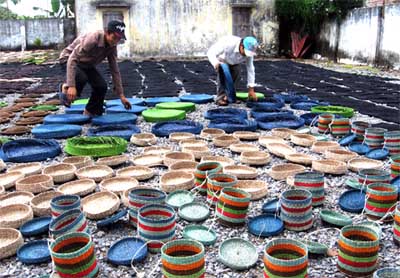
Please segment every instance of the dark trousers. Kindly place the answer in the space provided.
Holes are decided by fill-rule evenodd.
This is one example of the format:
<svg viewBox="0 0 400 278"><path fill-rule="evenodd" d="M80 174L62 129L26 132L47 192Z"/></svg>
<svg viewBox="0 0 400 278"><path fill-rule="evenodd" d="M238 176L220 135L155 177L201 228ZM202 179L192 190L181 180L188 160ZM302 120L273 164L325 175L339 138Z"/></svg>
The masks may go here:
<svg viewBox="0 0 400 278"><path fill-rule="evenodd" d="M239 64L237 65L229 65L230 72L234 83L235 88L237 88L240 80L240 66ZM225 93L224 88L222 85L220 81L220 74L218 70L217 73L217 94L216 101L218 101L224 97L226 96L226 91Z"/></svg>
<svg viewBox="0 0 400 278"><path fill-rule="evenodd" d="M89 66L77 65L76 70L75 80L77 92L79 98L82 92L82 91L87 83L89 83L92 89L92 93L86 106L86 110L93 115L102 115L104 111L104 99L108 89L106 81L104 79L94 66ZM66 72L66 63L61 64L63 70Z"/></svg>

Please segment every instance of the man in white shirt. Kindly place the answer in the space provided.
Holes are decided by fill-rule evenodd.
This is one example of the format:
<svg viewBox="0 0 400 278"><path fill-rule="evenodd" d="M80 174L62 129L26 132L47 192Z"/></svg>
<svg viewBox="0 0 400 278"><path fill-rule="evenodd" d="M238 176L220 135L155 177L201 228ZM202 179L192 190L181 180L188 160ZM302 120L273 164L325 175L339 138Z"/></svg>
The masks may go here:
<svg viewBox="0 0 400 278"><path fill-rule="evenodd" d="M222 62L230 66L229 67L235 88L236 88L240 79L240 63L246 62L248 94L249 99L257 100L257 97L254 91L255 81L255 71L253 61L258 45L257 40L253 37L248 37L242 38L235 36L224 36L220 40L211 46L207 53L208 59L217 72L217 96L216 101L218 105L223 106L228 105L228 99L224 88L221 84L220 79L219 67Z"/></svg>

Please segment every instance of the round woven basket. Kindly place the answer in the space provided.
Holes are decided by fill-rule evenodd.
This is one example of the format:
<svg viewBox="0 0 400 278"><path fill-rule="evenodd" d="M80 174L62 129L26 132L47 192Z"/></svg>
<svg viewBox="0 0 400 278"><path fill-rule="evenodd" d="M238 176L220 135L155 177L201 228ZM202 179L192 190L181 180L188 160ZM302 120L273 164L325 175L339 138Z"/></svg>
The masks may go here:
<svg viewBox="0 0 400 278"><path fill-rule="evenodd" d="M207 192L207 184L205 181L207 178L207 176L215 173L219 173L222 172L222 167L221 163L213 161L208 161L206 162L202 162L196 166L195 173L194 171L195 181L195 185L200 194L204 194L204 196Z"/></svg>
<svg viewBox="0 0 400 278"><path fill-rule="evenodd" d="M213 128L206 128L201 131L200 136L201 137L208 140L212 140L214 138L225 134L225 131L221 129Z"/></svg>
<svg viewBox="0 0 400 278"><path fill-rule="evenodd" d="M285 154L285 159L291 162L304 165L311 165L313 160L315 160L316 159L312 156L308 154L298 153L294 153L286 155Z"/></svg>
<svg viewBox="0 0 400 278"><path fill-rule="evenodd" d="M95 165L91 166L88 166L78 169L75 174L80 179L92 179L96 182L100 182L104 179L109 178L113 176L113 169L108 166L104 165Z"/></svg>
<svg viewBox="0 0 400 278"><path fill-rule="evenodd" d="M144 166L128 166L130 167L123 168L116 171L116 176L121 177L130 177L134 178L139 181L146 180L152 178L155 174L155 173L151 168Z"/></svg>
<svg viewBox="0 0 400 278"><path fill-rule="evenodd" d="M129 156L125 154L122 154L120 155L108 157L104 157L100 158L96 161L96 165L104 165L112 167L115 167L128 162L129 160Z"/></svg>
<svg viewBox="0 0 400 278"><path fill-rule="evenodd" d="M130 177L111 177L113 178L108 178L101 181L99 185L100 190L103 191L109 191L118 195L122 195L122 194L125 190L129 190L134 188L138 186L139 182L134 178Z"/></svg>
<svg viewBox="0 0 400 278"><path fill-rule="evenodd" d="M329 159L325 159L327 160L316 160L312 162L312 169L320 172L329 174L340 175L345 174L347 171L347 166L345 162L337 160Z"/></svg>
<svg viewBox="0 0 400 278"><path fill-rule="evenodd" d="M223 172L226 174L234 176L238 179L255 179L258 175L258 173L256 169L248 166L242 165L229 165L231 166L226 166L223 168Z"/></svg>
<svg viewBox="0 0 400 278"><path fill-rule="evenodd" d="M268 192L268 187L265 181L259 180L238 180L237 184L233 187L238 188L243 190L251 195L251 200L258 200L266 196Z"/></svg>
<svg viewBox="0 0 400 278"><path fill-rule="evenodd" d="M52 218L57 217L62 214L68 211L76 209L81 209L81 200L79 196L75 195L62 195L53 198L50 203L51 212Z"/></svg>
<svg viewBox="0 0 400 278"><path fill-rule="evenodd" d="M55 184L56 183L64 183L72 180L75 179L75 173L77 169L73 164L61 163L60 164L52 165L48 166L43 169L42 174L46 174L52 177Z"/></svg>
<svg viewBox="0 0 400 278"><path fill-rule="evenodd" d="M0 208L0 227L7 228L14 228L18 229L21 226L26 222L32 219L33 219L33 212L31 207L27 205L23 204L13 204L1 207Z"/></svg>
<svg viewBox="0 0 400 278"><path fill-rule="evenodd" d="M163 165L163 158L161 155L153 154L144 154L135 157L132 159L132 163L137 166L149 166L147 167L158 166Z"/></svg>
<svg viewBox="0 0 400 278"><path fill-rule="evenodd" d="M303 243L293 239L280 238L269 241L265 247L263 260L264 264L264 277L280 277L303 278L308 277L307 271L308 267L308 255L307 246Z"/></svg>
<svg viewBox="0 0 400 278"><path fill-rule="evenodd" d="M143 150L143 154L158 155L162 156L167 153L172 151L172 149L171 147L163 146L150 146L148 147L144 147Z"/></svg>
<svg viewBox="0 0 400 278"><path fill-rule="evenodd" d="M394 243L398 246L400 246L400 205L397 205L395 211L394 217L393 232L393 237Z"/></svg>
<svg viewBox="0 0 400 278"><path fill-rule="evenodd" d="M333 141L318 141L313 144L311 148L311 151L318 153L322 153L321 154L328 150L331 150L340 148L340 146L337 142Z"/></svg>
<svg viewBox="0 0 400 278"><path fill-rule="evenodd" d="M230 227L235 226L240 226L244 224L246 219L247 213L251 198L251 195L243 190L236 188L223 188L220 195L218 199L216 210L216 216L219 222L222 224Z"/></svg>
<svg viewBox="0 0 400 278"><path fill-rule="evenodd" d="M168 169L171 171L174 170L178 170L183 171L195 173L196 168L199 163L194 161L179 161L170 165Z"/></svg>
<svg viewBox="0 0 400 278"><path fill-rule="evenodd" d="M248 131L234 131L232 135L240 139L241 140L245 141L249 141L258 140L260 136L260 133L256 132Z"/></svg>
<svg viewBox="0 0 400 278"><path fill-rule="evenodd" d="M34 215L39 217L42 216L50 216L51 214L51 210L50 203L53 198L62 195L62 193L55 191L48 191L39 194L32 198L30 202L30 205L32 208Z"/></svg>
<svg viewBox="0 0 400 278"><path fill-rule="evenodd" d="M267 146L268 151L276 156L283 158L287 155L296 153L295 149L285 144L279 143L268 143Z"/></svg>
<svg viewBox="0 0 400 278"><path fill-rule="evenodd" d="M298 189L292 189L286 191L282 193L281 202L281 218L285 225L286 229L294 231L303 231L307 230L311 228L313 224L312 207L312 194L308 190Z"/></svg>
<svg viewBox="0 0 400 278"><path fill-rule="evenodd" d="M245 164L254 165L264 165L268 164L271 160L271 156L268 153L260 151L244 151L246 152L242 152L240 156L240 162Z"/></svg>
<svg viewBox="0 0 400 278"><path fill-rule="evenodd" d="M73 157L68 157L64 158L62 162L75 165L76 168L79 169L84 167L93 165L93 161L91 157L89 156L71 156Z"/></svg>
<svg viewBox="0 0 400 278"><path fill-rule="evenodd" d="M179 146L182 148L187 147L207 147L207 142L206 142L202 140L190 139L186 139L188 140L183 140L179 142Z"/></svg>
<svg viewBox="0 0 400 278"><path fill-rule="evenodd" d="M96 220L98 219L102 219L113 214L113 213L117 211L120 205L120 201L119 197L115 194L111 192L107 191L101 191L103 192L98 192L90 195L82 199L82 209L85 214L87 218Z"/></svg>
<svg viewBox="0 0 400 278"><path fill-rule="evenodd" d="M260 136L258 140L259 144L264 147L267 147L268 144L273 143L279 143L286 144L286 141L280 137L276 136L266 135L262 135L264 136Z"/></svg>
<svg viewBox="0 0 400 278"><path fill-rule="evenodd" d="M236 162L232 159L228 157L222 156L205 156L201 158L201 163L206 162L216 162L220 163L223 167L230 165L234 165L235 163Z"/></svg>
<svg viewBox="0 0 400 278"><path fill-rule="evenodd" d="M345 162L346 162L358 156L358 154L344 149L334 149L330 150L326 150L325 153L325 157L328 159L332 159L339 160Z"/></svg>
<svg viewBox="0 0 400 278"><path fill-rule="evenodd" d="M286 180L287 176L292 176L298 173L304 172L305 171L305 167L301 165L290 163L284 163L286 164L281 164L275 165L270 169L269 174L273 179L278 180Z"/></svg>
<svg viewBox="0 0 400 278"><path fill-rule="evenodd" d="M313 135L305 134L292 134L290 137L291 142L296 145L307 147L309 147L313 145L317 140L316 139Z"/></svg>
<svg viewBox="0 0 400 278"><path fill-rule="evenodd" d="M298 188L307 190L311 192L312 194L312 206L316 206L323 205L324 199L325 201L324 180L324 176L322 173L314 172L305 172L303 173L299 173L294 175L294 179L293 182L294 186Z"/></svg>
<svg viewBox="0 0 400 278"><path fill-rule="evenodd" d="M200 160L203 156L207 156L211 155L211 151L208 147L204 146L189 146L187 147L182 147L182 152L190 153L193 154L196 160Z"/></svg>
<svg viewBox="0 0 400 278"><path fill-rule="evenodd" d="M194 186L194 181L195 179L194 174L189 172L176 170L177 171L173 171L167 172L161 176L160 181L160 186L163 191L168 193L171 192L178 190L189 190L193 188Z"/></svg>
<svg viewBox="0 0 400 278"><path fill-rule="evenodd" d="M13 192L7 193L1 196L0 197L0 207L1 207L13 204L24 204L28 205L30 201L34 196L31 192L21 191L17 191Z"/></svg>
<svg viewBox="0 0 400 278"><path fill-rule="evenodd" d="M169 166L178 161L186 160L191 161L195 161L195 158L193 154L184 152L170 152L166 154L165 153L164 159L163 161L166 166Z"/></svg>
<svg viewBox="0 0 400 278"><path fill-rule="evenodd" d="M228 147L232 144L238 143L240 140L236 137L232 135L219 135L221 136L214 137L212 141L213 141L213 144L217 147Z"/></svg>
<svg viewBox="0 0 400 278"><path fill-rule="evenodd" d="M362 157L357 157L352 159L347 162L348 168L350 170L354 172L359 172L360 170L367 169L380 169L383 167L384 163L381 161L370 159Z"/></svg>
<svg viewBox="0 0 400 278"><path fill-rule="evenodd" d="M168 242L162 246L161 251L162 272L165 278L176 277L185 277L196 278L205 277L205 253L204 246L199 242L194 240L186 239L181 239Z"/></svg>
<svg viewBox="0 0 400 278"><path fill-rule="evenodd" d="M74 209L65 212L55 218L52 219L49 226L49 231L51 235L55 238L57 238L65 234L73 232L84 232L90 234L89 226L83 212L79 209Z"/></svg>
<svg viewBox="0 0 400 278"><path fill-rule="evenodd" d="M183 140L194 139L195 139L195 135L191 133L187 132L174 132L169 134L169 140L173 142L179 142Z"/></svg>
<svg viewBox="0 0 400 278"><path fill-rule="evenodd" d="M133 134L130 140L130 142L138 146L148 146L153 145L157 143L157 138L154 134L150 133L139 133L137 134Z"/></svg>
<svg viewBox="0 0 400 278"><path fill-rule="evenodd" d="M237 183L237 179L236 176L231 175L223 173L215 173L208 175L207 182L207 201L211 203L211 204L215 204L218 200L218 196L220 191L224 188L230 187L234 187Z"/></svg>
<svg viewBox="0 0 400 278"><path fill-rule="evenodd" d="M81 196L81 197L91 193L94 192L97 186L94 180L90 179L78 179L80 180L71 181L63 184L57 188L57 191L61 192L63 194L76 195Z"/></svg>
<svg viewBox="0 0 400 278"><path fill-rule="evenodd" d="M22 235L18 230L11 228L0 228L0 260L13 256L17 253L17 251L24 243L24 241Z"/></svg>
<svg viewBox="0 0 400 278"><path fill-rule="evenodd" d="M16 190L19 191L28 191L34 193L34 194L43 192L48 190L54 187L54 183L52 178L50 175L42 174L36 174L38 175L34 175L26 177L16 181Z"/></svg>
<svg viewBox="0 0 400 278"><path fill-rule="evenodd" d="M26 176L34 175L36 174L40 174L42 170L42 166L40 162L33 162L29 163L22 163L9 167L7 171L8 172L18 171L23 173Z"/></svg>
<svg viewBox="0 0 400 278"><path fill-rule="evenodd" d="M25 174L20 171L11 171L13 172L9 172L2 174L0 174L0 186L2 186L5 188L3 189L8 189L14 186L15 186L17 180L24 178Z"/></svg>
<svg viewBox="0 0 400 278"><path fill-rule="evenodd" d="M255 145L243 143L237 143L229 146L229 149L233 152L238 153L254 151L259 151L259 148Z"/></svg>
<svg viewBox="0 0 400 278"><path fill-rule="evenodd" d="M386 214L395 210L395 205L397 201L398 197L398 190L397 186L384 183L372 183L367 186L367 190L366 194L367 198L365 205L365 212L368 218L375 220L392 220L391 216Z"/></svg>
<svg viewBox="0 0 400 278"><path fill-rule="evenodd" d="M274 128L271 130L271 134L274 136L276 136L285 139L289 139L292 134L296 134L296 131L288 128Z"/></svg>

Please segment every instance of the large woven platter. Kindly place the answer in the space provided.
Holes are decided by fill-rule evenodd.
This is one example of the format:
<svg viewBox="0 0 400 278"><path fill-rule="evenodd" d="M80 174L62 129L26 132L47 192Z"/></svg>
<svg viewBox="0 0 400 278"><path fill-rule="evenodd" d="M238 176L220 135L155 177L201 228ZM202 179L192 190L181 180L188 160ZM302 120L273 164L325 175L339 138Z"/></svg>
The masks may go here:
<svg viewBox="0 0 400 278"><path fill-rule="evenodd" d="M120 201L119 197L115 194L111 192L107 191L101 191L103 192L98 192L90 195L82 199L82 209L85 214L87 218L96 220L98 219L102 219L113 214L113 213L117 211L120 205Z"/></svg>

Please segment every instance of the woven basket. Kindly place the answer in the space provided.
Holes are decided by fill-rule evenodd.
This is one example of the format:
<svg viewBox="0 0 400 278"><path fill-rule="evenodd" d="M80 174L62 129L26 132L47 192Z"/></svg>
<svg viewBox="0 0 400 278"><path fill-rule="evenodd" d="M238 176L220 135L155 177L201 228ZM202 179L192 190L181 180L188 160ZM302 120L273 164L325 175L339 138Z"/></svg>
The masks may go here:
<svg viewBox="0 0 400 278"><path fill-rule="evenodd" d="M169 166L178 161L186 160L191 161L195 161L195 158L193 154L184 152L170 152L166 154L165 153L164 159L163 161L166 166Z"/></svg>
<svg viewBox="0 0 400 278"><path fill-rule="evenodd" d="M194 186L194 181L195 179L194 174L189 172L176 170L177 171L173 171L167 172L161 176L160 181L160 186L163 191L169 193L178 190L189 190L193 188Z"/></svg>
<svg viewBox="0 0 400 278"><path fill-rule="evenodd" d="M248 166L242 165L231 165L223 168L223 172L226 174L235 176L238 179L255 179L258 175L258 173L256 169Z"/></svg>
<svg viewBox="0 0 400 278"><path fill-rule="evenodd" d="M236 162L232 159L228 157L224 156L205 156L201 158L201 163L206 162L216 162L220 163L223 167L230 165L234 165L235 163Z"/></svg>
<svg viewBox="0 0 400 278"><path fill-rule="evenodd" d="M151 168L144 166L131 166L117 170L116 175L116 176L121 177L130 177L134 178L139 181L146 180L152 178L155 174L155 173Z"/></svg>
<svg viewBox="0 0 400 278"><path fill-rule="evenodd" d="M393 239L395 244L399 246L400 246L400 205L397 205L395 211L394 217L393 232Z"/></svg>
<svg viewBox="0 0 400 278"><path fill-rule="evenodd" d="M286 164L281 164L275 165L271 168L268 174L274 179L277 180L285 180L288 176L292 176L298 173L305 171L305 167L301 165L290 163L284 163Z"/></svg>
<svg viewBox="0 0 400 278"><path fill-rule="evenodd" d="M345 174L347 171L347 166L345 162L337 160L329 159L325 159L327 160L316 160L312 162L312 169L320 172L329 174L340 175Z"/></svg>
<svg viewBox="0 0 400 278"><path fill-rule="evenodd" d="M83 212L79 209L74 209L65 212L55 218L52 219L49 226L49 231L53 238L57 238L65 234L73 232L82 232L90 234L89 227L85 216Z"/></svg>
<svg viewBox="0 0 400 278"><path fill-rule="evenodd" d="M294 175L294 186L303 189L310 191L312 194L312 206L316 206L323 205L324 199L325 201L324 182L324 176L322 173L314 172L306 172L302 173L299 173Z"/></svg>
<svg viewBox="0 0 400 278"><path fill-rule="evenodd" d="M113 169L108 166L104 165L95 165L91 166L88 166L78 169L75 174L80 179L92 179L96 182L100 182L104 179L109 178L113 176Z"/></svg>
<svg viewBox="0 0 400 278"><path fill-rule="evenodd" d="M251 195L251 200L258 200L266 196L268 192L268 188L266 182L265 182L261 180L238 180L237 184L233 188L238 188L243 190Z"/></svg>
<svg viewBox="0 0 400 278"><path fill-rule="evenodd" d="M232 135L221 135L217 137L214 137L213 140L213 144L217 147L228 147L232 144L238 143L240 140L236 137Z"/></svg>
<svg viewBox="0 0 400 278"><path fill-rule="evenodd" d="M260 133L256 132L248 131L236 131L231 134L241 140L245 141L249 141L258 140L260 136Z"/></svg>
<svg viewBox="0 0 400 278"><path fill-rule="evenodd" d="M375 220L392 220L392 216L386 214L395 210L395 205L397 201L398 197L398 190L397 186L384 183L372 183L367 186L367 194L366 192L367 199L365 205L365 212L368 218Z"/></svg>
<svg viewBox="0 0 400 278"><path fill-rule="evenodd" d="M170 206L157 204L151 204L143 207L139 209L138 214L138 235L146 241L157 240L165 243L175 238L176 224L176 217L174 209ZM162 243L149 242L148 244L149 251L155 253L160 252L161 246L162 248Z"/></svg>
<svg viewBox="0 0 400 278"><path fill-rule="evenodd" d="M11 171L13 172L9 172L2 174L0 174L0 186L4 187L4 189L8 189L14 186L15 186L17 180L24 178L25 174L20 171Z"/></svg>
<svg viewBox="0 0 400 278"><path fill-rule="evenodd" d="M259 149L256 145L241 143L237 143L229 146L229 148L232 152L239 153L253 151L259 151Z"/></svg>
<svg viewBox="0 0 400 278"><path fill-rule="evenodd" d="M23 204L13 204L1 207L0 208L0 227L7 228L14 228L18 229L21 226L26 222L32 219L33 219L33 212L31 207L27 205Z"/></svg>
<svg viewBox="0 0 400 278"><path fill-rule="evenodd" d="M286 229L294 231L303 231L307 230L311 228L313 224L312 207L312 194L308 190L298 189L291 189L293 190L288 190L282 193L281 202L281 218L285 225Z"/></svg>
<svg viewBox="0 0 400 278"><path fill-rule="evenodd" d="M161 146L151 146L147 147L144 147L143 150L143 154L159 155L162 156L166 154L167 153L172 151L172 149L171 147Z"/></svg>
<svg viewBox="0 0 400 278"><path fill-rule="evenodd" d="M313 160L315 160L316 159L312 156L308 154L298 153L295 153L291 154L285 155L285 159L291 162L304 165L311 165Z"/></svg>
<svg viewBox="0 0 400 278"><path fill-rule="evenodd" d="M33 162L29 163L22 163L12 166L9 168L8 168L7 172L11 172L16 171L22 172L25 176L35 175L36 174L40 174L42 170L42 166L40 162Z"/></svg>
<svg viewBox="0 0 400 278"><path fill-rule="evenodd" d="M213 174L222 172L222 167L221 163L213 161L208 161L206 162L202 162L196 166L195 173L194 171L195 181L195 185L200 194L206 195L207 191L207 181L206 183L207 176Z"/></svg>
<svg viewBox="0 0 400 278"><path fill-rule="evenodd" d="M357 157L352 159L347 162L348 168L350 170L354 172L359 172L360 170L367 169L381 169L383 166L384 165L382 161L375 160L362 157Z"/></svg>
<svg viewBox="0 0 400 278"><path fill-rule="evenodd" d="M206 128L201 131L200 136L201 137L208 140L212 140L214 138L225 134L225 131L221 129L213 128Z"/></svg>
<svg viewBox="0 0 400 278"><path fill-rule="evenodd" d="M313 135L305 134L292 134L290 137L291 142L296 145L307 147L309 147L313 145L317 140L316 139Z"/></svg>
<svg viewBox="0 0 400 278"><path fill-rule="evenodd" d="M163 165L163 158L161 155L153 154L144 154L135 157L132 159L132 163L137 166L148 166L146 167L158 166Z"/></svg>
<svg viewBox="0 0 400 278"><path fill-rule="evenodd" d="M47 192L43 192L36 196L30 201L30 205L32 208L34 215L39 217L44 216L50 216L51 214L51 210L50 203L53 198L62 195L62 193L55 191L49 191Z"/></svg>
<svg viewBox="0 0 400 278"><path fill-rule="evenodd" d="M139 182L134 178L130 177L112 177L114 178L109 178L105 179L100 182L99 187L101 191L108 191L114 193L118 195L122 195L122 193L126 190L132 189L138 186Z"/></svg>
<svg viewBox="0 0 400 278"><path fill-rule="evenodd" d="M79 169L84 167L93 165L93 161L91 157L89 156L72 156L74 157L70 157L64 158L62 162L75 165L76 168Z"/></svg>
<svg viewBox="0 0 400 278"><path fill-rule="evenodd" d="M14 204L24 204L28 205L31 200L34 196L31 192L21 191L17 191L13 192L7 193L1 196L0 197L0 207L9 205Z"/></svg>
<svg viewBox="0 0 400 278"><path fill-rule="evenodd" d="M296 153L295 149L285 144L279 143L268 143L267 146L268 151L276 156L283 158L287 155Z"/></svg>
<svg viewBox="0 0 400 278"><path fill-rule="evenodd" d="M276 136L266 135L262 135L264 136L260 136L258 140L259 144L264 147L267 147L268 144L273 143L279 143L286 144L286 141L280 137Z"/></svg>
<svg viewBox="0 0 400 278"><path fill-rule="evenodd" d="M378 262L379 241L379 237L375 230L369 227L362 225L349 225L342 228L341 231L338 242L339 249L337 266L339 270L347 275L355 277L363 277L371 275L376 269Z"/></svg>
<svg viewBox="0 0 400 278"><path fill-rule="evenodd" d="M240 189L236 188L225 188L221 190L221 193L218 199L216 210L216 216L219 222L224 225L229 227L236 226L240 226L244 224L246 219L247 213L251 198L250 194Z"/></svg>
<svg viewBox="0 0 400 278"><path fill-rule="evenodd" d="M43 169L42 174L46 174L52 177L55 184L56 183L64 183L72 180L75 179L75 173L77 169L73 164L61 163L60 164L52 165L48 166Z"/></svg>
<svg viewBox="0 0 400 278"><path fill-rule="evenodd" d="M96 259L96 255L93 242L89 234L80 232L72 232L64 235L56 239L50 246L51 255L55 270L61 278L76 277L96 277L99 272L99 265Z"/></svg>
<svg viewBox="0 0 400 278"><path fill-rule="evenodd" d="M240 162L246 164L253 165L257 165L257 166L261 165L265 165L269 163L271 161L271 157L268 153L260 151L244 151L246 152L242 152L240 156Z"/></svg>
<svg viewBox="0 0 400 278"><path fill-rule="evenodd" d="M195 173L196 168L199 163L194 161L179 161L170 165L168 169L171 171L174 170L178 170L183 171Z"/></svg>
<svg viewBox="0 0 400 278"><path fill-rule="evenodd" d="M308 265L308 255L307 246L303 243L293 239L280 238L269 241L265 247L263 259L264 265L264 277L277 277L304 278L308 277L307 271Z"/></svg>
<svg viewBox="0 0 400 278"><path fill-rule="evenodd" d="M363 184L368 185L372 183L384 183L389 184L390 182L390 173L387 171L375 169L363 169L365 170L360 170L358 174L358 180L360 184L365 185Z"/></svg>
<svg viewBox="0 0 400 278"><path fill-rule="evenodd" d="M311 151L318 153L325 153L325 151L330 150L336 149L340 148L340 146L337 142L331 141L318 141L313 144L311 148Z"/></svg>
<svg viewBox="0 0 400 278"><path fill-rule="evenodd" d="M332 159L339 160L345 162L346 162L358 156L358 154L347 150L341 149L331 149L333 150L329 150L325 151L325 157L328 159Z"/></svg>
<svg viewBox="0 0 400 278"><path fill-rule="evenodd" d="M50 203L51 212L52 218L57 217L62 214L68 211L75 209L81 209L81 200L79 196L75 195L62 195L53 198Z"/></svg>
<svg viewBox="0 0 400 278"><path fill-rule="evenodd" d="M157 143L157 138L154 134L150 133L139 133L137 134L133 134L130 140L130 142L138 146L148 146L153 145Z"/></svg>
<svg viewBox="0 0 400 278"><path fill-rule="evenodd" d="M285 139L289 139L292 134L296 134L296 131L288 128L274 128L271 130L271 134L274 136L276 136Z"/></svg>
<svg viewBox="0 0 400 278"><path fill-rule="evenodd" d="M24 243L24 241L22 235L18 230L11 228L0 228L0 260L13 256L17 253L17 251Z"/></svg>
<svg viewBox="0 0 400 278"><path fill-rule="evenodd" d="M220 191L224 188L230 187L234 187L237 183L237 179L235 176L226 174L224 173L214 173L209 175L208 174L207 183L207 201L212 204L215 204L218 200L218 196Z"/></svg>
<svg viewBox="0 0 400 278"><path fill-rule="evenodd" d="M155 189L151 188L137 188L128 192L129 206L129 222L135 227L137 227L138 218L138 210L142 207L146 205L153 204L161 204L165 203L166 197L166 193L160 190Z"/></svg>
<svg viewBox="0 0 400 278"><path fill-rule="evenodd" d="M208 147L204 146L190 146L188 147L182 147L182 152L190 153L193 154L196 160L200 160L203 156L207 156L211 155L211 151Z"/></svg>
<svg viewBox="0 0 400 278"><path fill-rule="evenodd" d="M82 209L85 214L87 218L96 220L105 218L111 215L118 210L120 205L120 201L119 197L115 194L107 191L99 192L90 195L82 199Z"/></svg>
<svg viewBox="0 0 400 278"><path fill-rule="evenodd" d="M125 154L120 155L100 158L96 161L96 165L104 165L112 167L118 166L122 164L127 163L129 160L129 156Z"/></svg>
<svg viewBox="0 0 400 278"><path fill-rule="evenodd" d="M194 240L186 239L182 239L178 240L174 240L167 243L161 248L161 255L162 271L163 275L167 278L184 277L196 278L205 277L205 253L204 246L199 242Z"/></svg>
<svg viewBox="0 0 400 278"><path fill-rule="evenodd" d="M173 142L179 142L183 140L194 139L195 139L195 135L191 133L187 132L174 132L169 134L169 140Z"/></svg>
<svg viewBox="0 0 400 278"><path fill-rule="evenodd" d="M65 183L57 188L57 191L61 192L63 194L76 195L81 196L81 197L93 192L96 188L97 186L94 180L90 179L79 179L81 180L77 180Z"/></svg>
<svg viewBox="0 0 400 278"><path fill-rule="evenodd" d="M52 177L50 175L42 174L37 174L39 175L34 175L27 177L21 179L16 182L16 190L19 191L28 191L34 193L34 194L43 192L48 190L51 189L54 185Z"/></svg>

